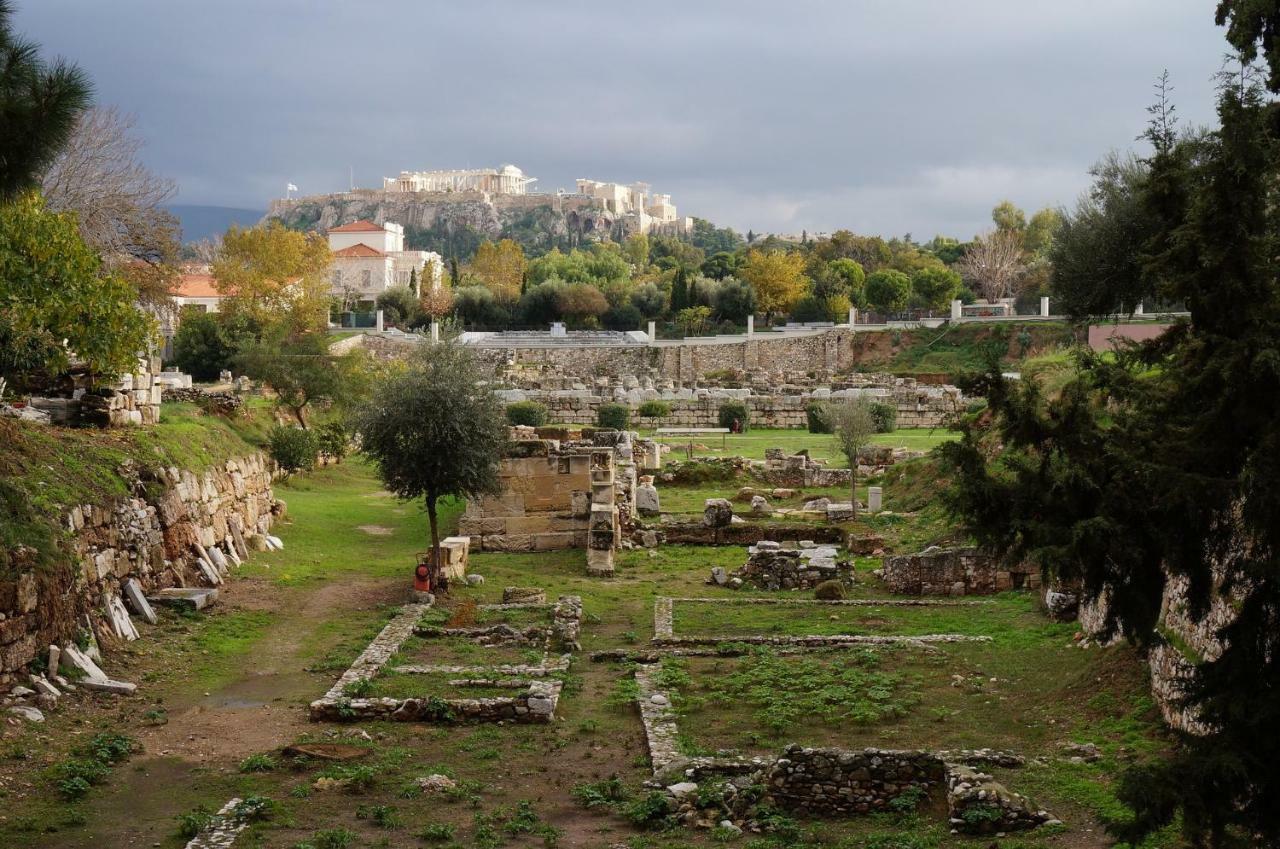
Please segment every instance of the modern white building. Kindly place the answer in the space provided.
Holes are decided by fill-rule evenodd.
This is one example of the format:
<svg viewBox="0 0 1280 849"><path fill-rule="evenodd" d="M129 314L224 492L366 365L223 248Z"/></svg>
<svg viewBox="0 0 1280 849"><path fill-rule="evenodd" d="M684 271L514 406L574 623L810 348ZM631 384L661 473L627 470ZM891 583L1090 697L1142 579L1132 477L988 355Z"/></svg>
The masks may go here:
<svg viewBox="0 0 1280 849"><path fill-rule="evenodd" d="M524 195L537 178L526 176L520 168L511 164L504 164L496 169L442 170L428 171L402 171L397 178L383 178L383 190L393 192L458 192L475 191L493 194Z"/></svg>
<svg viewBox="0 0 1280 849"><path fill-rule="evenodd" d="M361 311L371 310L377 296L396 286L410 287L416 282L415 294L421 294L424 285L432 289L439 287L442 281L443 261L438 253L425 251L404 250L404 226L391 222L383 224L362 220L330 229L327 234L333 258L330 270L330 291L334 296L342 298L348 307Z"/></svg>

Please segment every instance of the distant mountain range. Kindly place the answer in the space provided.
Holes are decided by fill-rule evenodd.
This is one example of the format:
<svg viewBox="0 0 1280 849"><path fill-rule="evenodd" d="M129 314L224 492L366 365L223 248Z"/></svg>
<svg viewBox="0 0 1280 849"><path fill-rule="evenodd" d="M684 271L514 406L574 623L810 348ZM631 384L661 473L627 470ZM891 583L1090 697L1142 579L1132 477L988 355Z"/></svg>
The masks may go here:
<svg viewBox="0 0 1280 849"><path fill-rule="evenodd" d="M201 205L173 204L166 208L179 219L182 229L182 242L188 243L224 233L230 225L253 226L264 217L266 211L229 207Z"/></svg>

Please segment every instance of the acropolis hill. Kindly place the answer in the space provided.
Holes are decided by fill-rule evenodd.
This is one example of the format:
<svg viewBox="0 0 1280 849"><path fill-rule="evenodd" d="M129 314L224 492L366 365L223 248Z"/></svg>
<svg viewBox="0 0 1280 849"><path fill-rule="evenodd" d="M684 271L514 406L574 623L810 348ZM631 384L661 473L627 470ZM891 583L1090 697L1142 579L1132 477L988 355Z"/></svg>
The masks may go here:
<svg viewBox="0 0 1280 849"><path fill-rule="evenodd" d="M322 230L353 220L392 221L405 225L407 247L439 250L485 239L514 238L528 250L548 249L561 244L600 238L603 233L616 240L635 233L682 233L692 228L692 219L678 215L669 195L651 193L647 183L617 184L579 178L574 192L540 193L527 188L535 181L514 166L504 165L497 169L403 172L396 178L385 178L381 189L363 189L272 201L267 216L295 229Z"/></svg>

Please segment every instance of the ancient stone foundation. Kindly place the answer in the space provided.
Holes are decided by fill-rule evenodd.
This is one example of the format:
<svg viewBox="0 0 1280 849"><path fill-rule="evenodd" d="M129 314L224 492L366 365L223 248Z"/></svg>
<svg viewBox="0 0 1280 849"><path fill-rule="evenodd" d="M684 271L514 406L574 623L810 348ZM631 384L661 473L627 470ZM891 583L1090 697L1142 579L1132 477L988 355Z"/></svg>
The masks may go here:
<svg viewBox="0 0 1280 849"><path fill-rule="evenodd" d="M944 549L934 547L916 554L884 557L881 576L892 593L912 595L950 595L954 596L991 594L1008 590L1038 588L1040 584L1040 573L1031 567L1021 570L1012 570L1002 566L993 558L972 548Z"/></svg>

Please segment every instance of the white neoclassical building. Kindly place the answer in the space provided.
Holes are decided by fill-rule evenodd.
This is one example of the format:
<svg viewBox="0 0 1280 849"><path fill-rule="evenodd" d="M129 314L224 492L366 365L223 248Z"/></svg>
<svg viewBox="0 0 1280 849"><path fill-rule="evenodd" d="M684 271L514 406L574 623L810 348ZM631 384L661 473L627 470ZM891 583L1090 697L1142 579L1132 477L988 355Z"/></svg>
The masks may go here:
<svg viewBox="0 0 1280 849"><path fill-rule="evenodd" d="M428 171L402 171L398 177L383 179L383 190L394 192L454 192L477 191L491 194L524 195L537 178L526 176L520 168L511 164L504 164L496 169L442 170Z"/></svg>
<svg viewBox="0 0 1280 849"><path fill-rule="evenodd" d="M436 252L404 250L404 227L391 221L383 224L362 220L330 229L327 234L332 255L330 274L330 290L333 295L342 298L348 306L362 311L372 309L377 296L396 286L410 286L417 280L415 294L421 294L424 285L433 289L441 285L444 261Z"/></svg>

